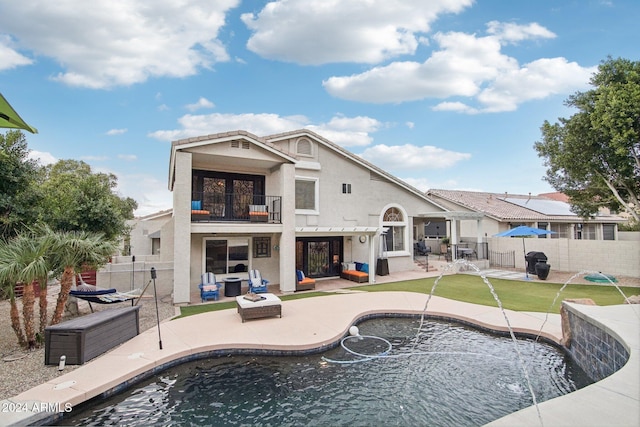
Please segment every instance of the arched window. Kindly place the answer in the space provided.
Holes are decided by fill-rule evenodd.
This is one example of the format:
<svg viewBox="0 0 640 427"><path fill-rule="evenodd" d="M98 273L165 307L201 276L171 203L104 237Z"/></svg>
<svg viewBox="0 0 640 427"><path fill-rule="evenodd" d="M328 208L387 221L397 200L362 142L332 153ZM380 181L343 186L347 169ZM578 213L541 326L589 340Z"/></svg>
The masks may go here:
<svg viewBox="0 0 640 427"><path fill-rule="evenodd" d="M387 209L385 213L384 214L383 221L386 222L403 222L403 215L401 211L396 207L392 207L388 209Z"/></svg>
<svg viewBox="0 0 640 427"><path fill-rule="evenodd" d="M387 230L383 237L386 242L386 248L387 252L396 252L407 251L406 243L407 241L407 218L403 209L397 206L388 206L384 211L382 218L382 227Z"/></svg>
<svg viewBox="0 0 640 427"><path fill-rule="evenodd" d="M310 140L309 140L305 138L302 138L297 141L296 149L296 153L300 155L308 156L312 156L313 154L313 146Z"/></svg>

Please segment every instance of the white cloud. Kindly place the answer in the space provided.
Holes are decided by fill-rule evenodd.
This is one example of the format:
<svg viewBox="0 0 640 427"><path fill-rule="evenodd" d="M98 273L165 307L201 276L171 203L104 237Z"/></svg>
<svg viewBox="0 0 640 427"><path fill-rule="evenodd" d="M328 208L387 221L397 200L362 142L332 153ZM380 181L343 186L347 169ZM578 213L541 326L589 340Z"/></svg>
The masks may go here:
<svg viewBox="0 0 640 427"><path fill-rule="evenodd" d="M377 120L372 118L361 116L351 118L340 115L333 117L328 123L312 124L309 119L302 115L285 117L274 114L225 114L215 113L206 115L193 115L189 114L181 117L178 121L182 128L174 130L161 130L150 133L149 136L160 140L169 141L210 134L242 129L260 136L265 136L305 128L315 132L332 141L343 146L365 146L370 144L372 140L370 134L376 132L384 125Z"/></svg>
<svg viewBox="0 0 640 427"><path fill-rule="evenodd" d="M167 182L159 180L156 177L145 174L135 174L119 173L111 171L118 179L117 192L126 197L130 197L138 202L138 208L135 212L135 216L142 216L172 208L173 204L172 193L168 190L168 186Z"/></svg>
<svg viewBox="0 0 640 427"><path fill-rule="evenodd" d="M471 113L478 112L472 108L461 102L442 102L433 108L433 110L438 111L447 111L460 112Z"/></svg>
<svg viewBox="0 0 640 427"><path fill-rule="evenodd" d="M371 103L395 103L435 98L445 99L455 97L464 100L444 101L433 108L438 111L455 111L469 114L508 111L516 109L518 105L529 100L542 98L561 93L571 93L586 87L594 68L581 66L574 62L569 63L565 58L542 58L521 66L516 59L502 53L502 45L520 41L555 37L553 33L536 23L527 25L505 24L493 21L489 25L490 35L482 37L458 32L438 33L432 36L438 47L424 63L407 61L392 63L349 76L333 76L324 81L323 85L330 94L338 98Z"/></svg>
<svg viewBox="0 0 640 427"><path fill-rule="evenodd" d="M376 103L387 103L400 102L430 98L444 98L454 96L472 97L480 91L481 84L496 77L501 69L517 67L517 61L500 53L500 42L494 37L478 38L472 35L460 33L438 33L434 37L442 49L435 52L423 63L405 61L374 68L360 74L343 77L331 77L323 82L324 87L331 95L345 99Z"/></svg>
<svg viewBox="0 0 640 427"><path fill-rule="evenodd" d="M543 38L554 38L557 36L554 33L537 23L532 23L525 25L521 25L513 23L504 23L496 21L490 21L487 25L487 32L492 35L496 36L505 43L516 43L520 41Z"/></svg>
<svg viewBox="0 0 640 427"><path fill-rule="evenodd" d="M198 101L195 103L186 105L186 109L193 112L203 108L212 108L216 105L210 101L203 97L200 97Z"/></svg>
<svg viewBox="0 0 640 427"><path fill-rule="evenodd" d="M424 192L426 192L428 189L433 188L432 183L431 181L425 178L417 178L410 177L406 178L400 178L404 181L410 185Z"/></svg>
<svg viewBox="0 0 640 427"><path fill-rule="evenodd" d="M540 99L557 94L568 93L585 88L592 74L596 71L598 67L583 67L574 62L569 62L564 58L552 58L548 59L540 59L524 65L520 68L504 72L495 79L490 86L485 89L478 95L477 99L483 106L483 112L493 112L512 111L516 109L518 105L529 100Z"/></svg>
<svg viewBox="0 0 640 427"><path fill-rule="evenodd" d="M49 152L43 152L35 150L30 150L27 157L31 160L36 160L40 165L44 166L56 163L59 160Z"/></svg>
<svg viewBox="0 0 640 427"><path fill-rule="evenodd" d="M267 3L260 12L242 14L241 19L253 33L247 43L248 49L263 57L302 64L319 64L341 62L376 63L401 55L414 54L421 40L420 33L429 32L431 24L441 15L449 13L459 13L472 5L473 0L459 0L420 2L413 0L377 0L340 2L336 0L277 0Z"/></svg>
<svg viewBox="0 0 640 427"><path fill-rule="evenodd" d="M137 156L132 154L119 154L117 157L122 160L127 161L133 161L137 160Z"/></svg>
<svg viewBox="0 0 640 427"><path fill-rule="evenodd" d="M20 66L31 65L34 61L27 57L21 54L15 49L13 40L7 35L0 34L0 71L5 70L12 69Z"/></svg>
<svg viewBox="0 0 640 427"><path fill-rule="evenodd" d="M96 0L89 2L82 0L69 0L62 2L52 2L48 0L30 0L27 5L9 1L1 7L0 26L4 32L12 35L20 49L32 51L36 55L49 57L66 68L53 78L68 85L95 88L104 88L121 85L131 85L157 76L182 77L196 74L200 68L208 68L216 62L228 61L229 57L222 43L217 39L219 30L225 25L225 15L229 10L238 6L240 0L192 0L180 2L165 0L154 1L151 8L146 0Z"/></svg>
<svg viewBox="0 0 640 427"><path fill-rule="evenodd" d="M410 170L445 169L453 166L460 161L471 159L471 154L456 152L432 146L417 146L409 144L393 146L381 144L366 149L360 156L385 170L405 171Z"/></svg>
<svg viewBox="0 0 640 427"><path fill-rule="evenodd" d="M91 155L87 155L85 156L81 156L81 158L83 161L90 162L103 162L109 160L109 157L107 156L99 156Z"/></svg>
<svg viewBox="0 0 640 427"><path fill-rule="evenodd" d="M127 129L125 128L123 129L112 129L106 132L106 135L110 136L119 135L123 134L127 132Z"/></svg>

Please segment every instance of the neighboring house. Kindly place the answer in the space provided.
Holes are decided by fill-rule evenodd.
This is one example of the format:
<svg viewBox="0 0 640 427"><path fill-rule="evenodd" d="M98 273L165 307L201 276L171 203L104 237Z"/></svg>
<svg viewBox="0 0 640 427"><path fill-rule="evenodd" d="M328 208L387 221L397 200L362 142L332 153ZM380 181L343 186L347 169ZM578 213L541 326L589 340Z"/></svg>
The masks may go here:
<svg viewBox="0 0 640 427"><path fill-rule="evenodd" d="M369 264L369 282L375 281L378 258L384 259L390 273L413 268L413 244L429 217L443 215L444 209L422 192L326 139L308 130L299 130L261 138L243 130L180 140L172 143L169 173L169 188L173 193L173 217L162 233L162 255L173 254L173 289L175 303L189 302L191 294L196 291L202 272L209 271L216 273L218 280L252 269L259 269L264 277L285 292L295 291L297 270L302 270L309 278L339 277L342 262L360 262Z"/></svg>
<svg viewBox="0 0 640 427"><path fill-rule="evenodd" d="M159 256L161 253L161 228L172 218L172 210L169 209L127 221L127 225L131 230L129 237L124 243L122 256L151 255L155 255Z"/></svg>
<svg viewBox="0 0 640 427"><path fill-rule="evenodd" d="M559 193L552 193L538 196L450 190L432 189L427 192L428 197L448 209L455 210L465 210L482 213L485 217L482 223L482 231L485 237L490 237L498 233L520 225L525 225L548 230L555 232L548 237L553 239L562 238L584 240L617 240L617 232L618 224L625 222L624 218L603 211L593 218L589 219L582 218L572 212L565 196ZM472 222L461 223L459 236L477 236L477 230Z"/></svg>

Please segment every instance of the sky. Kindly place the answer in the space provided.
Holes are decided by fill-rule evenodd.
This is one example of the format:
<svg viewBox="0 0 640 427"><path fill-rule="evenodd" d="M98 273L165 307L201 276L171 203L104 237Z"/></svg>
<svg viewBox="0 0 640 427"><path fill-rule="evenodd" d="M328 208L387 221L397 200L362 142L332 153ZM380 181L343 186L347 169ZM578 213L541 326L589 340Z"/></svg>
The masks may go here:
<svg viewBox="0 0 640 427"><path fill-rule="evenodd" d="M138 201L137 216L171 208L172 198L167 186L170 149L172 140L242 129L262 137L306 127L421 190L438 189L536 194L555 191L544 180L546 166L533 147L545 120L552 123L576 113L563 104L573 92L590 90L589 79L607 57L639 60L640 4L637 0L547 0L525 1L497 0L153 0L24 0L20 2L0 0L0 92L39 134L25 133L31 156L46 164L62 159L84 160L96 172L114 173L118 179L118 194Z"/></svg>

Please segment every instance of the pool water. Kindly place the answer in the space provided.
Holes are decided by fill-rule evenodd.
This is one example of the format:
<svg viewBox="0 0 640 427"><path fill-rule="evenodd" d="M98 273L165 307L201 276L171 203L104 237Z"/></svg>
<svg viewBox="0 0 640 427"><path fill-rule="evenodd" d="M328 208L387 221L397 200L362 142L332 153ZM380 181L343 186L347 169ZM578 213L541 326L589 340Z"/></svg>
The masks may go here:
<svg viewBox="0 0 640 427"><path fill-rule="evenodd" d="M383 338L393 345L386 357L364 360L338 347L323 353L301 357L281 356L227 356L186 363L169 369L156 377L147 380L118 395L72 412L72 416L61 421L65 425L156 425L355 426L387 425L472 426L481 425L534 404L511 338L484 333L464 325L441 321L426 321L415 339L421 320L406 318L383 318L365 321L359 325L360 334ZM528 339L518 340L518 348L525 362L538 403L573 391L589 384L590 380L563 352L554 346ZM380 339L347 339L345 345L356 353L378 354L388 348Z"/></svg>

